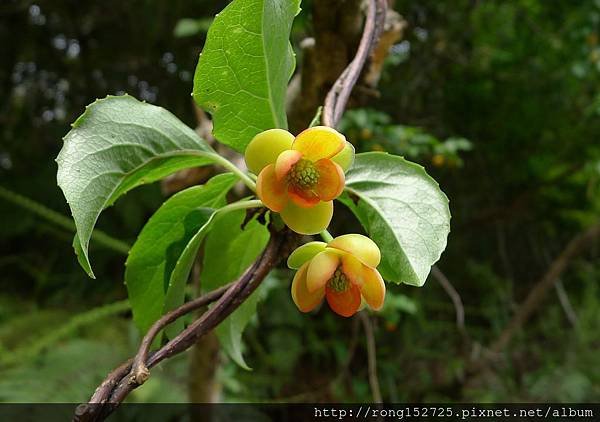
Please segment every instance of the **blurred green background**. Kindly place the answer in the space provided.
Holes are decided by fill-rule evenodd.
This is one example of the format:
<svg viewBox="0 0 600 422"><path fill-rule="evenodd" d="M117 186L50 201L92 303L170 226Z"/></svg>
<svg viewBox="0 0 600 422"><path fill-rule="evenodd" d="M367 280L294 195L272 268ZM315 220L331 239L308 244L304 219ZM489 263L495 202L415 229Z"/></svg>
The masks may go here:
<svg viewBox="0 0 600 422"><path fill-rule="evenodd" d="M493 1L459 0L451 2L396 0L395 7L408 25L386 61L378 96L365 107L348 111L341 129L360 151L387 150L423 164L449 197L453 218L448 247L438 265L460 295L464 306L464 330L456 324L455 307L442 287L432 276L423 288L390 285L385 310L373 318L379 385L385 402L414 401L600 401L600 243L596 243L573 261L532 318L488 370L474 379L468 370L500 333L529 292L570 239L600 219L600 1L534 0ZM166 108L192 127L197 125L191 97L193 71L211 18L228 2L204 0L141 1L3 0L0 4L0 362L0 402L84 402L108 372L135 351L140 338L130 320L122 278L125 255L92 241L97 280L88 279L77 263L71 247L72 234L67 224L36 203L69 217L68 207L56 183L56 158L65 133L87 104L108 94L126 93ZM282 269L268 279L268 296L260 303L257 316L244 335L246 361L254 371L244 371L224 356L220 356L214 397L222 401L371 401L366 338L358 319L342 319L325 309L307 316L296 311L289 293L290 273ZM97 228L131 244L147 219L164 199L159 184L136 189L103 214ZM130 401L187 402L195 374L189 352L155 369L149 382L132 394ZM306 1L292 33L295 44L311 32L311 1ZM340 233L356 226L346 219L333 230Z"/></svg>

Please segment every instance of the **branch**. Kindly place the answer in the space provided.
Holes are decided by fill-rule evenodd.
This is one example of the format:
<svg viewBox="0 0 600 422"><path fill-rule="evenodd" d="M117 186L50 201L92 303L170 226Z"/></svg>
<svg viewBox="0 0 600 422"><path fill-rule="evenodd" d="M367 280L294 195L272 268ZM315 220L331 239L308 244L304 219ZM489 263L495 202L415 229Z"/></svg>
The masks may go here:
<svg viewBox="0 0 600 422"><path fill-rule="evenodd" d="M53 210L40 203L29 198L14 192L0 185L0 198L20 207L50 222L71 232L76 233L76 228L74 222L60 213ZM92 239L98 244L108 248L123 255L127 255L131 246L121 240L114 238L98 229L94 229L92 233Z"/></svg>
<svg viewBox="0 0 600 422"><path fill-rule="evenodd" d="M562 280L559 278L554 286L556 293L559 299L560 303L567 318L573 327L576 327L578 323L578 318L576 313L572 306L567 293L564 287ZM547 266L551 264L550 255L547 248L543 248L542 251Z"/></svg>
<svg viewBox="0 0 600 422"><path fill-rule="evenodd" d="M366 0L322 0L312 3L311 10L312 36L300 40L299 47L302 51L302 59L296 73L289 83L286 98L288 118L291 132L296 133L306 128L316 109L323 104L327 93L355 55L363 30L364 15L361 6Z"/></svg>
<svg viewBox="0 0 600 422"><path fill-rule="evenodd" d="M464 308L462 300L460 295L442 271L435 265L432 268L431 274L438 282L452 301L455 309L456 317L456 324L459 331L466 337L466 333L464 321Z"/></svg>
<svg viewBox="0 0 600 422"><path fill-rule="evenodd" d="M575 237L571 240L560 254L552 263L547 271L544 275L530 291L525 300L520 306L513 317L494 342L490 346L487 353L477 360L473 361L467 369L469 376L468 380L463 383L469 385L475 382L480 374L488 370L490 364L493 358L499 355L509 344L514 336L531 317L541 304L546 295L560 279L561 276L573 259L582 252L594 241L600 238L600 223L597 223Z"/></svg>
<svg viewBox="0 0 600 422"><path fill-rule="evenodd" d="M368 371L369 377L369 381L372 392L374 403L383 403L377 372L376 347L373 329L373 324L365 310L359 313L359 317L363 325L367 342Z"/></svg>
<svg viewBox="0 0 600 422"><path fill-rule="evenodd" d="M353 88L357 81L360 75L364 65L376 43L384 26L387 7L387 0L369 0L365 25L358 49L356 55L337 80L327 95L325 101L323 111L323 124L332 127L336 127L340 121Z"/></svg>
<svg viewBox="0 0 600 422"><path fill-rule="evenodd" d="M158 320L148 331L141 343L138 351L133 361L133 380L139 384L145 383L149 375L148 369L145 364L148 359L149 350L157 335L168 325L182 316L199 309L219 299L227 291L231 288L234 283L230 283L193 300L171 311Z"/></svg>
<svg viewBox="0 0 600 422"><path fill-rule="evenodd" d="M596 224L574 238L570 241L562 252L554 261L546 273L542 278L533 288L512 319L491 347L492 352L497 353L501 352L510 342L515 333L525 324L541 303L546 294L556 283L573 258L585 250L590 243L600 237L600 224Z"/></svg>
<svg viewBox="0 0 600 422"><path fill-rule="evenodd" d="M360 326L360 316L363 312L359 312L356 316L352 318L351 335L349 343L347 347L347 355L337 375L326 383L322 383L312 386L310 386L309 391L307 391L289 396L277 398L272 402L276 403L294 403L309 402L307 403L317 402L318 395L328 394L334 386L339 384L343 379L349 375L349 369L357 349Z"/></svg>
<svg viewBox="0 0 600 422"><path fill-rule="evenodd" d="M286 243L292 240L288 231L272 233L271 239L263 252L251 267L236 281L185 304L162 317L152 326L142 342L135 358L127 361L110 373L98 388L87 404L81 405L76 411L74 421L102 421L126 398L128 394L147 380L150 369L162 361L188 349L202 336L214 328L235 310L259 285L285 254L287 247ZM178 335L152 354L147 353L154 338L165 326L186 314L215 301L214 305L198 319L191 324Z"/></svg>
<svg viewBox="0 0 600 422"><path fill-rule="evenodd" d="M576 327L578 323L578 318L576 313L570 301L567 293L561 280L559 278L554 287L564 312L568 320L573 327Z"/></svg>

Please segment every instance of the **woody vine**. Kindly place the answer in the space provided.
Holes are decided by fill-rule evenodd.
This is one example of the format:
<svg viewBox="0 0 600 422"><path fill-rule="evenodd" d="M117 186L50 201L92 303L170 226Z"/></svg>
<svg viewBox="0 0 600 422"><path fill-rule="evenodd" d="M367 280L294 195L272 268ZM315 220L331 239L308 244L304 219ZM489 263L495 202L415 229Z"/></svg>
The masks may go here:
<svg viewBox="0 0 600 422"><path fill-rule="evenodd" d="M292 281L290 298L301 312L309 313L325 301L338 316L349 317L363 309L377 312L385 302L386 282L422 286L446 245L450 216L447 198L422 167L397 156L377 152L356 154L352 145L336 130L353 88L381 32L386 9L386 0L368 0L363 34L356 55L328 93L321 113L296 136L287 130L286 89L296 64L289 40L292 23L300 8L300 0L235 0L214 19L196 69L193 91L194 102L212 116L214 139L244 155L247 171L236 166L169 112L126 95L97 100L74 122L58 157L58 182L69 204L77 230L73 243L80 265L94 279L88 248L94 227L102 211L134 187L157 181L184 168L215 165L227 170L201 185L186 189L170 197L149 220L127 256L125 278L134 321L144 336L136 356L111 372L86 404L77 409L77 420L101 420L108 416L125 397L149 378L151 367L191 347L202 336L215 328L223 348L241 365L245 365L238 346L243 328L256 306L256 290L264 279L283 259L296 272ZM228 225L237 231L231 242L244 242L245 255L251 256L235 282L225 284L213 275L205 293L186 302L186 287L198 250ZM346 206L362 224L365 234L343 233L334 238L327 230L338 206ZM227 204L227 194L239 181L245 185L244 199ZM208 305L209 309L186 326L181 317ZM237 256L226 256L227 260L240 264Z"/></svg>

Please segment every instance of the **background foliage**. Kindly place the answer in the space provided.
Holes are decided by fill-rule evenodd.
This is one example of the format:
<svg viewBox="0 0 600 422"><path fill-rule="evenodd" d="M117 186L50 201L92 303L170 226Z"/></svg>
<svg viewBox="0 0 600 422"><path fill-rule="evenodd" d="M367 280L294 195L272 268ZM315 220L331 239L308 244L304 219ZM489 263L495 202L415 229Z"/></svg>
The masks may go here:
<svg viewBox="0 0 600 422"><path fill-rule="evenodd" d="M422 164L451 199L452 233L439 266L459 292L464 301L468 339L456 328L454 309L445 292L431 277L425 287L391 286L385 309L375 321L379 378L384 400L594 401L600 400L599 327L600 323L599 251L597 245L574 263L537 314L506 352L506 361L477 382L464 382L468 360L496 337L527 293L569 239L600 215L600 48L597 29L600 18L600 3L538 0L429 2L401 0L394 5L409 25L386 64L377 100L347 114L342 128L359 151L390 151ZM194 0L110 2L74 8L69 1L6 1L0 7L0 38L13 40L1 45L0 184L68 217L68 209L55 181L55 158L70 124L94 99L125 92L168 109L189 126L197 124L190 96L194 69L210 19L226 2ZM139 341L125 302L124 255L96 241L91 247L98 281L88 280L72 256L71 231L6 200L12 196L0 190L0 401L84 401L109 369L132 353ZM224 358L218 370L223 400L355 401L372 400L367 375L365 335L357 321L340 319L326 310L307 316L297 312L289 296L290 274L285 269L270 277L245 336L244 357L251 373ZM144 223L165 199L157 184L133 190L102 215L97 227L131 245ZM185 401L188 355L170 361L129 399L137 401ZM311 2L303 2L303 11L294 26L293 44L311 32ZM358 227L352 218L341 218L334 231L342 233ZM232 279L240 269L230 268Z"/></svg>

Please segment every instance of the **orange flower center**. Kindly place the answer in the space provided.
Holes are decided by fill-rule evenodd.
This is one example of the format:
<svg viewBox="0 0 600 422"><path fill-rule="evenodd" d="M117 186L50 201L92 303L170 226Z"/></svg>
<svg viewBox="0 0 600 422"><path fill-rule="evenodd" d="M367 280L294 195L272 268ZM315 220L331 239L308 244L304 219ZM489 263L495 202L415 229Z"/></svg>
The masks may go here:
<svg viewBox="0 0 600 422"><path fill-rule="evenodd" d="M303 189L310 189L314 187L317 183L319 179L319 174L312 161L304 159L301 159L293 166L288 174L288 182L297 187Z"/></svg>
<svg viewBox="0 0 600 422"><path fill-rule="evenodd" d="M342 292L346 291L348 287L348 283L349 283L347 278L342 271L341 265L335 271L331 279L327 283L327 287L337 292Z"/></svg>

